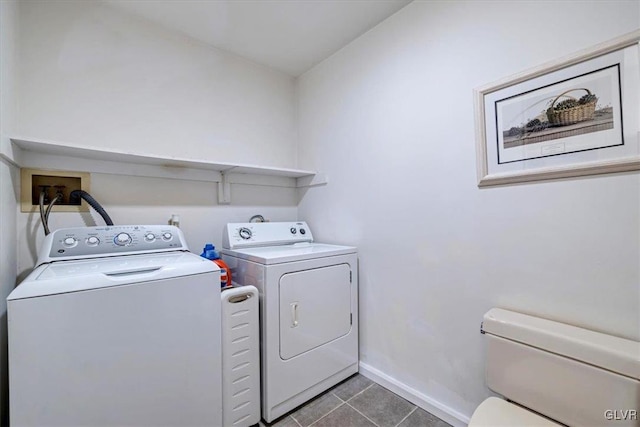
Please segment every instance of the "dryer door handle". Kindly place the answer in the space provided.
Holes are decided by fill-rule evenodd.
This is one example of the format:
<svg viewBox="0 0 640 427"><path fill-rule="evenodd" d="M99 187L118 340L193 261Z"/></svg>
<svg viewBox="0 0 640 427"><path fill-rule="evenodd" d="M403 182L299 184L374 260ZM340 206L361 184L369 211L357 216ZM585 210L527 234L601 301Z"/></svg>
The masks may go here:
<svg viewBox="0 0 640 427"><path fill-rule="evenodd" d="M291 319L292 321L291 328L295 328L299 325L298 316L298 302L294 302L290 304L291 314Z"/></svg>

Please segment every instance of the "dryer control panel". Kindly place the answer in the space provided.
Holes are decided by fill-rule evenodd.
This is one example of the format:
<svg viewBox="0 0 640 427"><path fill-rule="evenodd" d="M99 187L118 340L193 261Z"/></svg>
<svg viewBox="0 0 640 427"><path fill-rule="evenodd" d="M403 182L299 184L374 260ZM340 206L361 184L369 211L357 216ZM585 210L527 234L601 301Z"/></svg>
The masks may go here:
<svg viewBox="0 0 640 427"><path fill-rule="evenodd" d="M37 265L53 261L75 259L84 259L109 256L172 251L180 250L189 251L182 233L176 226L162 225L125 225L123 226L106 226L70 228L57 230L47 236L39 253Z"/></svg>
<svg viewBox="0 0 640 427"><path fill-rule="evenodd" d="M311 231L305 221L296 221L294 222L276 222L254 223L228 223L225 227L223 235L223 248L228 249L234 249L252 247L284 245L305 242L313 242L313 237Z"/></svg>

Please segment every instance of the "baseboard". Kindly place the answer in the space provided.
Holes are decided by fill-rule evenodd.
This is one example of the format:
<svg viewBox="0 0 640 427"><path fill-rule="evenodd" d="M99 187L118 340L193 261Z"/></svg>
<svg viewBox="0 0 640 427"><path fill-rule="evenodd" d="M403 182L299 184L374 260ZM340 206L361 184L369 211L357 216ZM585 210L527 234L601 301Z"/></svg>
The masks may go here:
<svg viewBox="0 0 640 427"><path fill-rule="evenodd" d="M446 405L391 377L365 363L359 362L359 373L372 380L414 404L455 427L466 427L469 422L469 417Z"/></svg>

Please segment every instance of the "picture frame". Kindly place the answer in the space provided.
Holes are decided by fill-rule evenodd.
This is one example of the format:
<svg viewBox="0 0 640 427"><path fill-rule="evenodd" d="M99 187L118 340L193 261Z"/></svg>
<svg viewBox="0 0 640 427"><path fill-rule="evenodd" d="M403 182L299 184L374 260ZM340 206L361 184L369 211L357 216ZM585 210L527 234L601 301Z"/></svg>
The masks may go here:
<svg viewBox="0 0 640 427"><path fill-rule="evenodd" d="M612 40L481 87L474 90L478 187L482 187L590 175L640 170L640 29Z"/></svg>

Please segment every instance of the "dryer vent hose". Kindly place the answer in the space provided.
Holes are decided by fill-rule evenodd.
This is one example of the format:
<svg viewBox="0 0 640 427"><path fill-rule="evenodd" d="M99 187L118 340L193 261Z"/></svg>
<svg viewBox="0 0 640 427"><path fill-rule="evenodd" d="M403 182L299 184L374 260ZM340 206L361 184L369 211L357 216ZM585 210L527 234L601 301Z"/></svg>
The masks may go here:
<svg viewBox="0 0 640 427"><path fill-rule="evenodd" d="M77 198L81 198L85 200L91 207L95 209L97 213L99 213L107 225L111 226L114 225L112 220L102 206L88 193L83 190L75 190L70 193L70 198L74 199Z"/></svg>

